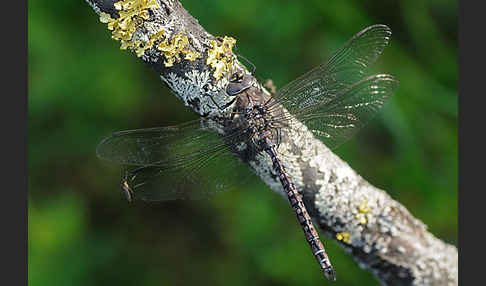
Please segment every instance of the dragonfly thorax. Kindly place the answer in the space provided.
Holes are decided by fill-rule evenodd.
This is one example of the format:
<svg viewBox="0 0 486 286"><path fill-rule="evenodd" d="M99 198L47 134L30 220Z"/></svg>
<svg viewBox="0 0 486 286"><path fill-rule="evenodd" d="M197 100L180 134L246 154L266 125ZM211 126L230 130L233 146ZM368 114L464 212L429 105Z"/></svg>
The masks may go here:
<svg viewBox="0 0 486 286"><path fill-rule="evenodd" d="M273 132L276 127L273 120L271 115L267 108L264 104L255 104L246 108L245 111L244 118L246 122L245 123L248 129L249 137L253 144L261 151L262 151L268 147L268 142L272 141L273 136Z"/></svg>

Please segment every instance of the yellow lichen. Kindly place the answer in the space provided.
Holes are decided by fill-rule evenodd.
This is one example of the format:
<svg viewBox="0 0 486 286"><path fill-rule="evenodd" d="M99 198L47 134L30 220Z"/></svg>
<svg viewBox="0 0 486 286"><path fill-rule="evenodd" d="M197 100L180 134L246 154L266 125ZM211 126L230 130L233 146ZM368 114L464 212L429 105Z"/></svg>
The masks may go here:
<svg viewBox="0 0 486 286"><path fill-rule="evenodd" d="M358 211L361 213L366 214L370 214L372 212L368 205L368 201L366 198L358 207Z"/></svg>
<svg viewBox="0 0 486 286"><path fill-rule="evenodd" d="M173 63L180 60L179 54L184 54L185 56L184 58L188 60L193 61L198 57L199 57L199 53L188 50L187 48L189 45L189 40L187 36L183 36L184 30L175 35L169 42L167 39L161 42L157 45L157 49L161 51L167 60L163 62L166 67L173 66Z"/></svg>
<svg viewBox="0 0 486 286"><path fill-rule="evenodd" d="M366 224L368 221L366 217L362 214L356 214L356 216L355 216L358 221L362 224Z"/></svg>
<svg viewBox="0 0 486 286"><path fill-rule="evenodd" d="M158 49L162 51L167 60L164 62L167 67L172 66L174 62L180 60L179 53L185 54L184 59L192 61L199 57L199 53L188 50L187 47L189 43L187 36L182 36L183 31L176 35L169 43L167 39L163 39L165 35L165 30L163 29L154 34L150 35L148 41L136 40L132 39L133 34L143 21L149 19L149 8L159 8L158 3L154 0L124 0L114 3L114 7L119 11L120 18L116 19L112 19L109 14L104 13L100 13L100 21L107 24L108 29L112 31L112 38L121 42L120 49L125 50L127 49L134 50L138 57L144 56L145 51L153 47L157 41L164 40L157 45Z"/></svg>
<svg viewBox="0 0 486 286"><path fill-rule="evenodd" d="M358 214L355 216L358 221L362 224L366 224L368 221L367 217L366 219L366 214L370 214L372 212L368 205L368 201L369 200L365 199L360 204L357 209L358 209Z"/></svg>
<svg viewBox="0 0 486 286"><path fill-rule="evenodd" d="M156 0L123 0L115 3L114 4L115 9L118 10L119 18L115 19L111 18L109 14L105 13L100 13L100 21L107 24L108 29L112 31L112 38L121 42L120 49L124 50L128 49L135 50L139 58L144 54L145 50L149 49L153 44L153 42L146 43L140 40L133 41L132 38L133 34L143 21L149 19L149 15L148 8L160 8Z"/></svg>
<svg viewBox="0 0 486 286"><path fill-rule="evenodd" d="M232 49L236 42L235 38L225 36L222 40L222 42L211 40L212 49L209 49L206 64L215 69L213 75L215 79L220 79L224 73L231 70L233 66L234 57L232 54Z"/></svg>
<svg viewBox="0 0 486 286"><path fill-rule="evenodd" d="M349 243L351 242L350 237L350 233L346 232L339 232L341 233L337 233L336 236L337 239L344 242L345 243Z"/></svg>
<svg viewBox="0 0 486 286"><path fill-rule="evenodd" d="M198 56L199 58L199 53L195 52L190 52L190 51L186 53L185 54L185 59L192 61L194 61Z"/></svg>

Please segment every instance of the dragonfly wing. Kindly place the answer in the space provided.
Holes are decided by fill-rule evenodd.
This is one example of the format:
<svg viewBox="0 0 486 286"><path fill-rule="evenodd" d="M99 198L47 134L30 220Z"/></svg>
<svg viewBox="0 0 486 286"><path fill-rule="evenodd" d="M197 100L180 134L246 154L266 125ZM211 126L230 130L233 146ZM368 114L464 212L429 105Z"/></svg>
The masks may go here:
<svg viewBox="0 0 486 286"><path fill-rule="evenodd" d="M185 165L171 168L151 165L128 169L122 182L123 189L127 192L135 199L147 201L163 201L181 199L190 199L194 200L207 198L215 194L235 189L239 187L243 188L242 182L246 182L250 177L254 176L248 169L248 167L243 164L232 154L225 150L220 150L208 155L202 156L192 160Z"/></svg>
<svg viewBox="0 0 486 286"><path fill-rule="evenodd" d="M383 105L398 85L398 81L393 76L384 74L378 74L361 80L345 89L332 100L318 105L299 110L295 117L302 122L331 149L335 148L351 137L373 117Z"/></svg>
<svg viewBox="0 0 486 286"><path fill-rule="evenodd" d="M342 90L365 77L368 68L375 63L388 43L391 35L391 29L384 25L374 25L364 29L357 34L344 45L326 62L308 72L280 89L275 97L273 104L277 103L282 105L291 112L314 105L323 103L331 100L339 94Z"/></svg>
<svg viewBox="0 0 486 286"><path fill-rule="evenodd" d="M115 162L126 166L127 170L122 182L122 187L130 198L152 201L157 201L179 199L199 199L215 193L224 191L234 188L240 174L249 173L247 167L243 164L229 151L229 146L224 142L232 142L232 135L223 137L205 126L205 120L199 120L176 126L145 129L117 132L103 140L97 147L97 154L100 158Z"/></svg>
<svg viewBox="0 0 486 286"><path fill-rule="evenodd" d="M214 131L205 127L202 120L197 120L174 126L150 128L117 132L106 138L98 145L96 150L98 157L110 161L121 164L138 166L155 165L169 167L175 167L178 163L183 164L193 158L223 147L223 142Z"/></svg>

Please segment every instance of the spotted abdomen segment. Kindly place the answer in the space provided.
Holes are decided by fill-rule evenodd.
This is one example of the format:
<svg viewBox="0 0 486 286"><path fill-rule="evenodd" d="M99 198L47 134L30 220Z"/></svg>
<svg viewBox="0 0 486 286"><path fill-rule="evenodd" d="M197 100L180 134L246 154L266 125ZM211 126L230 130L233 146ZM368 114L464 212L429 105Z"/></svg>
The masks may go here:
<svg viewBox="0 0 486 286"><path fill-rule="evenodd" d="M327 254L315 228L307 211L300 195L291 179L280 160L277 157L274 148L270 148L265 151L269 154L272 160L273 166L288 197L290 203L295 212L299 222L304 232L307 241L311 249L326 277L332 281L336 281L335 272L330 262Z"/></svg>

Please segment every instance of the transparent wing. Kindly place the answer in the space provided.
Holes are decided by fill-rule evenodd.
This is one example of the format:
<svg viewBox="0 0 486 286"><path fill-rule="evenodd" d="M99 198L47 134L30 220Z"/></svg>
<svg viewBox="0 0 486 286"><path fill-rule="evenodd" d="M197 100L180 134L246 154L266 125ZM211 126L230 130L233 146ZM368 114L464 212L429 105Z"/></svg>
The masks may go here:
<svg viewBox="0 0 486 286"><path fill-rule="evenodd" d="M117 163L127 165L143 166L148 165L155 165L168 168L186 164L187 162L199 157L212 153L224 147L224 144L220 137L212 130L205 127L202 120L197 120L174 126L150 128L117 132L106 138L98 145L96 150L98 157Z"/></svg>
<svg viewBox="0 0 486 286"><path fill-rule="evenodd" d="M198 120L177 126L145 129L117 132L103 140L97 147L97 155L101 158L128 166L122 182L122 187L130 198L153 201L180 199L197 199L204 198L211 194L232 189L238 186L237 182L247 178L250 173L247 166L242 163L230 152L227 143L231 144L232 140L237 134L230 135L223 137L204 125L205 120Z"/></svg>
<svg viewBox="0 0 486 286"><path fill-rule="evenodd" d="M343 90L332 100L317 105L299 109L294 115L296 119L302 122L331 149L335 148L351 137L373 117L383 105L398 85L398 81L393 76L384 74L378 74L359 81Z"/></svg>
<svg viewBox="0 0 486 286"><path fill-rule="evenodd" d="M281 104L292 113L296 110L302 109L314 105L323 104L333 99L340 94L342 90L365 77L367 69L376 61L389 41L391 35L391 31L386 25L374 25L364 29L354 36L343 46L326 62L308 72L280 89L274 99L269 106L276 104Z"/></svg>

